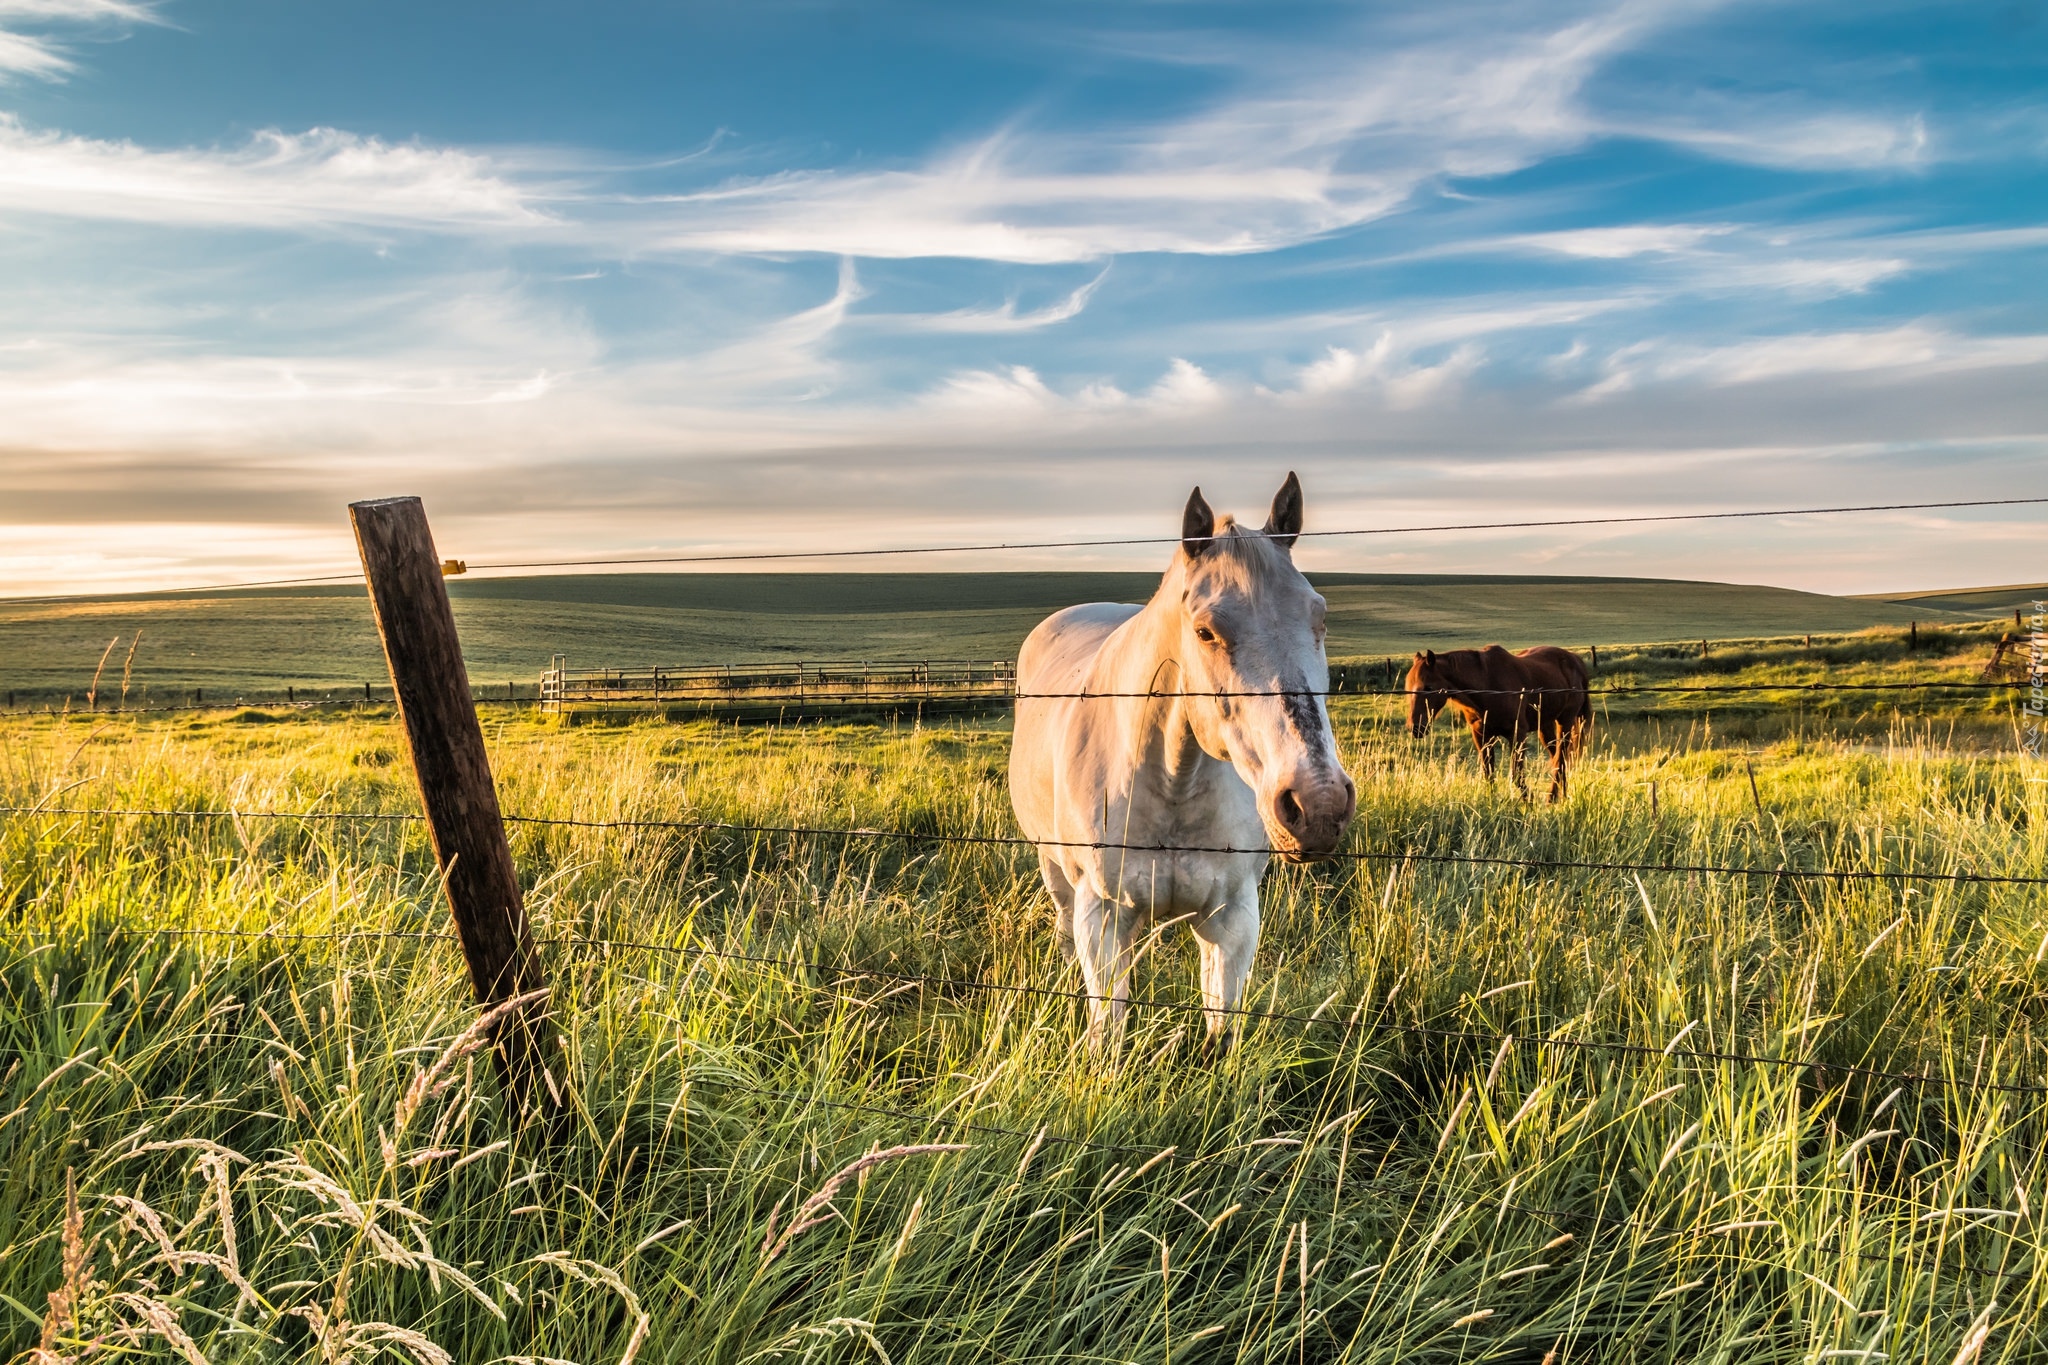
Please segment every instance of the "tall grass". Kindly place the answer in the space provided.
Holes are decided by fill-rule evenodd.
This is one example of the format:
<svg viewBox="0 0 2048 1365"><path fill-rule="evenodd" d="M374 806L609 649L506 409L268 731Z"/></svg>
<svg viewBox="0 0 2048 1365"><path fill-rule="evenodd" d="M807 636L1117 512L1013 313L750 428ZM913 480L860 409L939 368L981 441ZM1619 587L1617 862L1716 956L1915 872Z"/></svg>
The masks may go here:
<svg viewBox="0 0 2048 1365"><path fill-rule="evenodd" d="M1247 1020L1232 1050L1211 1056L1187 1010L1141 1008L1120 1054L1093 1057L1028 852L945 843L519 825L512 836L541 935L656 945L552 948L553 1011L564 1033L574 1131L551 1151L507 1128L456 951L444 938L289 936L441 933L431 860L417 824L1 816L0 1294L13 1349L65 1360L881 1360L2025 1360L2043 1354L2043 1096L1986 1086L2048 1083L2040 1015L2048 925L2040 887L1813 881L1370 860L1274 872L1251 1008L1317 1020ZM1609 718L1565 805L1533 807L1481 782L1462 735L1410 742L1381 707L1339 712L1362 802L1354 846L1396 852L2048 874L2048 785L2018 758L1958 749L1925 717L1850 743L1819 719L1764 746L1730 744L1719 718ZM507 810L580 819L655 816L970 834L1011 833L999 729L638 727L570 731L506 721L491 736ZM388 717L315 722L253 713L214 720L15 721L0 738L0 801L12 806L410 812L415 798ZM1145 956L1137 995L1188 1003L1196 977L1188 936L1169 929ZM1683 1055L1734 1052L1935 1074L1963 1084L1922 1086ZM1655 1055L1571 1048L1561 1040L1640 1045Z"/></svg>

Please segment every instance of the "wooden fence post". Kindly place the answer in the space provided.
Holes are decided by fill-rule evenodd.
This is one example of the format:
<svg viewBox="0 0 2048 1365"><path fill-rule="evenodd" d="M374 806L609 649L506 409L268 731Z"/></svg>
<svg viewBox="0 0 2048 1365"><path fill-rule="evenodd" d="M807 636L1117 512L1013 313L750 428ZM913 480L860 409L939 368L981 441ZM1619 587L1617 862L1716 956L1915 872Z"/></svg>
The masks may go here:
<svg viewBox="0 0 2048 1365"><path fill-rule="evenodd" d="M450 910L479 1004L488 1006L538 990L546 984L523 903L441 570L421 500L409 497L352 503L350 511L370 593ZM500 1022L493 1035L503 1081L519 1118L536 1109L553 1121L562 1115L560 1090L547 1067L557 1043L542 1001Z"/></svg>

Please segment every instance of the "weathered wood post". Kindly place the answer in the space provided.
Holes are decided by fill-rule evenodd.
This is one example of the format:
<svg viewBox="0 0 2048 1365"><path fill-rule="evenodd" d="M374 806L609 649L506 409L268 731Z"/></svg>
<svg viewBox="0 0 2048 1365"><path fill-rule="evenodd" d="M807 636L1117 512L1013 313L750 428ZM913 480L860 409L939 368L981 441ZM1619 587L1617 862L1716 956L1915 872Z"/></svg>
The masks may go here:
<svg viewBox="0 0 2048 1365"><path fill-rule="evenodd" d="M416 497L353 502L350 512L401 719L407 734L423 805L453 919L479 1005L492 1005L538 990L545 984L505 831L445 585L422 503ZM541 1001L499 1023L493 1038L505 1087L520 1118L535 1110L553 1120L561 1113L560 1089L547 1068L557 1044Z"/></svg>

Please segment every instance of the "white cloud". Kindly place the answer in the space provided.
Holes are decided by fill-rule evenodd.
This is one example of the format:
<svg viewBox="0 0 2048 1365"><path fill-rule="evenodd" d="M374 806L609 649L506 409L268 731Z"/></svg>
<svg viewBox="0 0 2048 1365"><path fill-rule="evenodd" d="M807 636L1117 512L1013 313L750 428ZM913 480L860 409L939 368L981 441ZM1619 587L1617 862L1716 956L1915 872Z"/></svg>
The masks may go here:
<svg viewBox="0 0 2048 1365"><path fill-rule="evenodd" d="M0 73L46 77L58 75L70 69L71 63L48 41L0 29Z"/></svg>
<svg viewBox="0 0 2048 1365"><path fill-rule="evenodd" d="M559 229L558 236L633 252L818 253L886 258L952 256L1026 263L1083 262L1131 252L1242 254L1295 244L1389 213L1435 176L1508 172L1592 132L1577 95L1602 60L1654 23L1661 11L1635 3L1549 29L1450 18L1408 42L1390 45L1361 34L1354 49L1313 65L1300 57L1244 76L1238 89L1203 111L1164 125L1032 133L1014 128L911 168L785 173L677 195L625 195L598 187L595 169L580 186L536 184L527 169L462 149L382 142L333 129L262 132L240 148L153 149L0 123L0 191L9 210L159 223L306 229L345 223L451 230ZM23 38L18 62L62 62L55 52Z"/></svg>
<svg viewBox="0 0 2048 1365"><path fill-rule="evenodd" d="M1731 224L1629 224L1526 234L1500 240L1497 245L1508 248L1522 247L1572 257L1609 260L1622 259L1648 254L1677 254L1694 250L1704 243L1738 230Z"/></svg>
<svg viewBox="0 0 2048 1365"><path fill-rule="evenodd" d="M1339 396L1369 395L1379 404L1391 410L1413 409L1432 402L1479 369L1486 353L1471 341L1459 345L1435 364L1416 364L1397 351L1393 331L1384 331L1371 348L1362 354L1342 347L1330 346L1323 357L1301 368L1294 389L1274 396L1297 401L1317 401Z"/></svg>
<svg viewBox="0 0 2048 1365"><path fill-rule="evenodd" d="M745 401L768 397L818 398L830 391L840 371L827 345L848 320L852 305L865 296L853 258L842 258L835 293L821 304L762 325L740 339L701 353L639 367L642 374L667 376L677 394L701 395L714 400Z"/></svg>
<svg viewBox="0 0 2048 1365"><path fill-rule="evenodd" d="M933 411L988 416L1016 416L1052 412L1064 406L1063 401L1029 366L1017 365L1001 370L966 370L947 376L934 390L924 396L920 405Z"/></svg>
<svg viewBox="0 0 2048 1365"><path fill-rule="evenodd" d="M1790 169L1824 169L1911 166L1931 159L1933 149L1924 118L1917 114L1891 116L1812 109L1804 104L1752 97L1713 102L1711 107L1690 118L1650 118L1605 129L1615 136L1633 136L1685 146L1716 159Z"/></svg>
<svg viewBox="0 0 2048 1365"><path fill-rule="evenodd" d="M995 309L964 309L935 314L862 314L857 319L863 326L921 332L973 334L994 334L1032 331L1056 325L1080 315L1109 272L1107 266L1101 272L1057 302L1040 309L1019 314L1014 298Z"/></svg>
<svg viewBox="0 0 2048 1365"><path fill-rule="evenodd" d="M1064 131L1016 125L968 145L890 169L783 172L676 194L624 193L630 174L605 170L589 155L574 183L543 181L536 167L456 148L384 142L332 129L263 132L239 148L154 149L0 124L0 200L9 210L163 223L309 230L345 223L471 232L517 229L633 256L651 253L824 254L879 258L957 257L1030 264L1094 261L1130 253L1246 254L1286 248L1383 217L1442 177L1500 175L1602 136L1656 137L1733 159L1802 166L1891 164L1924 156L1928 136L1917 120L1787 105L1777 97L1695 99L1676 111L1631 110L1627 119L1588 107L1588 87L1612 58L1701 10L1699 0L1624 0L1565 13L1484 4L1361 21L1319 50L1264 51L1243 61L1208 106L1166 122ZM1524 236L1525 248L1598 260L1684 251L1727 229L1711 225L1624 225ZM1009 305L926 318L926 330L999 331L1050 325L1071 315L1056 308L1020 315ZM150 12L125 0L20 0L15 13L139 19ZM0 33L0 60L54 73L65 59L44 40Z"/></svg>
<svg viewBox="0 0 2048 1365"><path fill-rule="evenodd" d="M1361 223L1397 209L1420 184L1442 175L1502 174L1585 137L1595 128L1576 100L1600 61L1656 22L1659 8L1636 3L1547 31L1447 18L1436 31L1399 46L1364 37L1338 60L1306 58L1298 51L1271 70L1250 72L1242 89L1196 115L1156 127L1031 135L1012 129L919 168L877 172L785 174L642 203L652 244L659 249L761 253L809 251L896 258L952 256L1041 264L1091 260L1131 252L1234 254L1274 250Z"/></svg>
<svg viewBox="0 0 2048 1365"><path fill-rule="evenodd" d="M1222 387L1198 366L1177 356L1171 362L1167 371L1146 394L1147 399L1156 406L1179 408L1199 408L1214 405L1223 397Z"/></svg>
<svg viewBox="0 0 2048 1365"><path fill-rule="evenodd" d="M1721 387L1817 375L1849 375L1888 371L1908 372L1917 379L1954 372L2048 365L2048 335L1965 336L1921 322L1891 328L1755 338L1713 347L1641 342L1616 353L1609 376L1598 388L1602 395L1644 382L1686 381Z"/></svg>
<svg viewBox="0 0 2048 1365"><path fill-rule="evenodd" d="M238 149L151 150L135 144L30 130L14 117L0 114L0 203L6 210L182 226L318 229L340 225L397 226L442 230L546 227L556 221L535 192L512 182L485 157L451 149L383 142L327 128L299 134L264 131Z"/></svg>
<svg viewBox="0 0 2048 1365"><path fill-rule="evenodd" d="M0 77L27 76L49 79L61 78L74 68L74 64L64 53L60 44L52 38L17 31L21 23L127 24L151 22L156 18L151 5L125 0L0 0L0 33Z"/></svg>
<svg viewBox="0 0 2048 1365"><path fill-rule="evenodd" d="M132 23L151 22L157 17L153 5L126 0L0 0L0 22L28 20L85 22L102 21L118 21Z"/></svg>

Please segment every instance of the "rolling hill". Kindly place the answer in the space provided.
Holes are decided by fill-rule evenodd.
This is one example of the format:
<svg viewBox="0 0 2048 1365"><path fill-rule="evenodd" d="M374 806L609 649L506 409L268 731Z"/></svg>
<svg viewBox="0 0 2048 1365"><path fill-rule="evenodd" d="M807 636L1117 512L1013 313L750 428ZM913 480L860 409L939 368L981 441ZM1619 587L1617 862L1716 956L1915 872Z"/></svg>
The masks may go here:
<svg viewBox="0 0 2048 1365"><path fill-rule="evenodd" d="M764 659L1011 658L1029 628L1053 610L1085 600L1144 600L1157 576L1137 573L626 574L450 580L473 682L528 686L555 653L583 666L738 662ZM1854 631L1881 624L1984 618L2030 600L2030 589L1985 589L1906 598L1837 597L1762 586L1639 578L1320 574L1314 580L1330 601L1331 656L1394 654L1424 647L1551 642L1571 645ZM84 694L108 641L119 639L101 684L102 696L117 693L127 650L135 644L130 696L166 700L202 687L210 693L346 690L386 679L373 623L361 588L340 586L70 599L0 605L0 688L25 699Z"/></svg>

